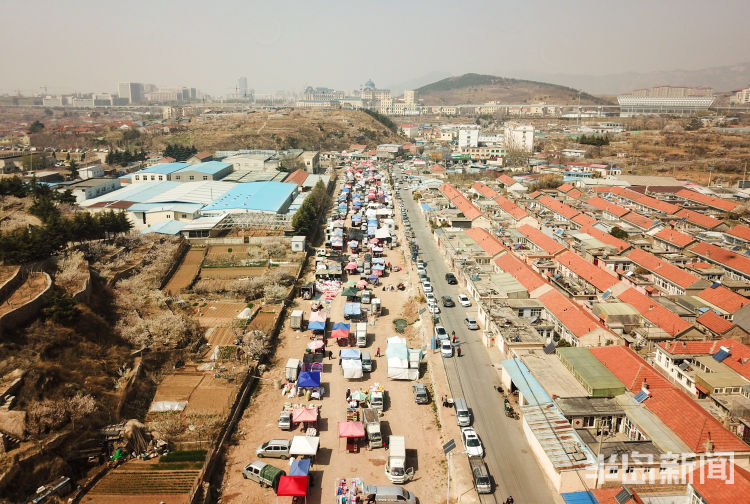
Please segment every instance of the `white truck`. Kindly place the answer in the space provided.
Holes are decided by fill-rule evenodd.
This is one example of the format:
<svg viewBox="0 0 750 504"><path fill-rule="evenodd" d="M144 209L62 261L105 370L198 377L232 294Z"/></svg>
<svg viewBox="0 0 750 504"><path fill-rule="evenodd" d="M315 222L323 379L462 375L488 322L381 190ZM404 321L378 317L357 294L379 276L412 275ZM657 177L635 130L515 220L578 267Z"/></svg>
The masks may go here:
<svg viewBox="0 0 750 504"><path fill-rule="evenodd" d="M385 408L385 391L383 387L379 384L375 384L370 387L370 391L368 395L367 401L368 407L377 410L381 415Z"/></svg>
<svg viewBox="0 0 750 504"><path fill-rule="evenodd" d="M406 460L405 437L392 435L389 438L389 442L388 451L389 449L388 461L385 467L385 472L390 481L394 483L401 484L405 483L413 477L413 468L405 468Z"/></svg>
<svg viewBox="0 0 750 504"><path fill-rule="evenodd" d="M367 344L367 322L360 322L356 324L356 343L358 347L365 347Z"/></svg>
<svg viewBox="0 0 750 504"><path fill-rule="evenodd" d="M379 414L377 410L370 408L362 408L363 417L363 421L368 442L368 445L370 449L382 447L383 443Z"/></svg>

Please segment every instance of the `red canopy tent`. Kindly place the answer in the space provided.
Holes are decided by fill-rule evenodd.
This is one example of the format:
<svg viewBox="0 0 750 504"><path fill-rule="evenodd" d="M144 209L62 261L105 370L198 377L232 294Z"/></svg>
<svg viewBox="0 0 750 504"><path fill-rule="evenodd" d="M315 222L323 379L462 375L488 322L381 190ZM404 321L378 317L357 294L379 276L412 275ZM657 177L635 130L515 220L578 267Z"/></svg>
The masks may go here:
<svg viewBox="0 0 750 504"><path fill-rule="evenodd" d="M337 339L342 338L348 338L349 336L349 331L348 331L344 329L336 329L332 331L331 335L332 337Z"/></svg>
<svg viewBox="0 0 750 504"><path fill-rule="evenodd" d="M346 450L352 452L359 452L359 439L365 438L365 431L363 423L360 421L349 421L347 422L338 422L338 432L339 438L346 438Z"/></svg>
<svg viewBox="0 0 750 504"><path fill-rule="evenodd" d="M317 422L318 418L318 408L294 408L292 412L292 422L295 423L313 423Z"/></svg>
<svg viewBox="0 0 750 504"><path fill-rule="evenodd" d="M278 488L276 493L277 497L304 497L306 503L307 489L308 491L309 476L290 476L282 475L278 484Z"/></svg>

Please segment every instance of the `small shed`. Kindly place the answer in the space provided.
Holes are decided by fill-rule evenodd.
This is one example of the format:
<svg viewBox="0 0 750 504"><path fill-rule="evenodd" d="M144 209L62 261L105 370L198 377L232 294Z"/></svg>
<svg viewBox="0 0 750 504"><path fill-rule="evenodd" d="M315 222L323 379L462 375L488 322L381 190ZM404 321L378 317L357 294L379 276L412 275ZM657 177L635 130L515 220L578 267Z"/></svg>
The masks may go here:
<svg viewBox="0 0 750 504"><path fill-rule="evenodd" d="M304 252L306 245L306 236L293 236L291 240L291 250L295 252Z"/></svg>

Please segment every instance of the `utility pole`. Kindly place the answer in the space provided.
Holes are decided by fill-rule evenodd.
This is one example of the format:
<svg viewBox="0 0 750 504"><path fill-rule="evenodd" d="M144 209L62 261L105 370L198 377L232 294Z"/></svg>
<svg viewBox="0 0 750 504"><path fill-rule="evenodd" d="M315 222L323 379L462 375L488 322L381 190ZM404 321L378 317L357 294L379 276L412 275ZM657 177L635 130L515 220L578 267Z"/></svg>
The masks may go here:
<svg viewBox="0 0 750 504"><path fill-rule="evenodd" d="M709 172L709 178L707 186L708 187L710 188L712 173L714 169L713 167L710 167L708 168Z"/></svg>

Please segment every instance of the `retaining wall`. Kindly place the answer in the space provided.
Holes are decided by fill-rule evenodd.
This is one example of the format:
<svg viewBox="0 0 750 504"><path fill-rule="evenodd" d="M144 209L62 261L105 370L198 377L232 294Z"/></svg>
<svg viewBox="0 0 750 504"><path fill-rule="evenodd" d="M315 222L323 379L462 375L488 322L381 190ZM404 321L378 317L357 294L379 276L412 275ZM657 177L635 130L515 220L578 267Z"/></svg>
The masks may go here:
<svg viewBox="0 0 750 504"><path fill-rule="evenodd" d="M11 277L4 283L0 287L0 303L1 303L8 299L12 294L21 284L25 280L26 276L26 272L19 266Z"/></svg>
<svg viewBox="0 0 750 504"><path fill-rule="evenodd" d="M18 327L24 324L32 318L38 315L44 301L44 297L52 289L52 281L50 277L46 272L42 272L46 279L47 285L44 290L35 297L26 303L0 317L0 336L2 336L4 330L8 328Z"/></svg>

